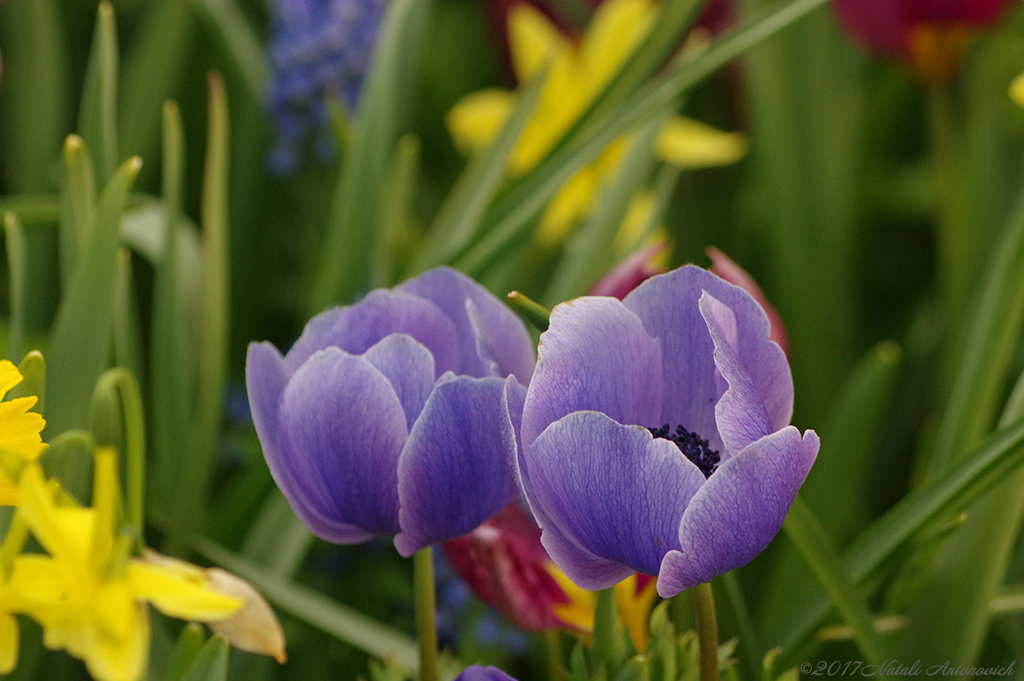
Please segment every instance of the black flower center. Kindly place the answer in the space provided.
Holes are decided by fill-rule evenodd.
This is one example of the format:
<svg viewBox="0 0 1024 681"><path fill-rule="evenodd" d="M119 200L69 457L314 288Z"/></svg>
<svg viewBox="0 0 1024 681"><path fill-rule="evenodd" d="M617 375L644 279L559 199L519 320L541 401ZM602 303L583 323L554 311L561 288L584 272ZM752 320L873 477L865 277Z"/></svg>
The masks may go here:
<svg viewBox="0 0 1024 681"><path fill-rule="evenodd" d="M669 435L669 424L665 424L660 428L647 428L655 438L671 440L689 460L697 466L706 478L710 477L720 460L719 452L711 450L707 440L700 439L698 435L685 429L682 425L678 425L674 435Z"/></svg>

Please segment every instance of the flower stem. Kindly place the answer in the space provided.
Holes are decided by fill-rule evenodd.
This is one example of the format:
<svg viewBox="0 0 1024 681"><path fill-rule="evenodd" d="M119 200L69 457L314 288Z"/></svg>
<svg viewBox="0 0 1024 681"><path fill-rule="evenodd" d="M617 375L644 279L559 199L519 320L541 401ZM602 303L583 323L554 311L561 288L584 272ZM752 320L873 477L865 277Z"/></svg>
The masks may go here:
<svg viewBox="0 0 1024 681"><path fill-rule="evenodd" d="M432 548L428 546L414 555L414 590L417 636L420 652L420 681L437 681L437 637L435 617L435 594L432 555Z"/></svg>
<svg viewBox="0 0 1024 681"><path fill-rule="evenodd" d="M692 588L696 627L699 643L700 681L718 681L718 632L714 601L712 590L710 583L704 583Z"/></svg>
<svg viewBox="0 0 1024 681"><path fill-rule="evenodd" d="M617 601L615 586L597 592L596 598L593 640L594 661L598 664L604 663L608 678L614 678L626 660L625 643L619 621Z"/></svg>
<svg viewBox="0 0 1024 681"><path fill-rule="evenodd" d="M562 652L562 648L559 630L555 629L548 629L544 632L548 658L548 673L549 681L562 681L561 664Z"/></svg>

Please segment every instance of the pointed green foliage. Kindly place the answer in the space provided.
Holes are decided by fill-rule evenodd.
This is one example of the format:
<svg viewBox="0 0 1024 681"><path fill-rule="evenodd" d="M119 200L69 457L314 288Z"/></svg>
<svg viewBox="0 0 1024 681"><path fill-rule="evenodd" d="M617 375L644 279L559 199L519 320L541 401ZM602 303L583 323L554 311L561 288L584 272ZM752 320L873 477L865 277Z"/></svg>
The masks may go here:
<svg viewBox="0 0 1024 681"><path fill-rule="evenodd" d="M52 333L49 353L48 396L50 402L49 433L57 434L67 429L84 427L88 422L89 398L96 381L107 365L111 330L113 321L118 265L119 226L121 213L141 165L141 160L134 156L121 166L104 189L97 204L89 237L71 283L61 301Z"/></svg>
<svg viewBox="0 0 1024 681"><path fill-rule="evenodd" d="M371 287L389 287L395 283L409 256L410 236L413 204L418 183L421 147L420 139L411 133L403 136L396 145L386 174L380 210L381 222L374 245L371 278Z"/></svg>
<svg viewBox="0 0 1024 681"><path fill-rule="evenodd" d="M73 134L66 137L63 149L63 170L61 177L59 236L59 249L61 282L65 290L70 283L82 250L87 242L93 219L93 215L96 198L96 185L94 169L91 157L82 138Z"/></svg>
<svg viewBox="0 0 1024 681"><path fill-rule="evenodd" d="M25 327L25 290L27 274L27 246L23 227L15 214L7 211L3 217L9 279L10 303L10 334L8 352L9 358L16 362L21 360L23 350Z"/></svg>
<svg viewBox="0 0 1024 681"><path fill-rule="evenodd" d="M362 86L359 111L353 122L351 142L343 159L336 186L323 249L308 308L311 315L337 302L346 302L368 285L372 258L374 236L381 225L381 191L402 121L403 110L411 99L411 77L416 71L416 48L422 43L429 0L396 0L387 5L384 19L377 36L368 74Z"/></svg>
<svg viewBox="0 0 1024 681"><path fill-rule="evenodd" d="M142 375L142 367L141 330L138 310L135 301L131 263L131 255L127 248L120 248L118 254L118 265L113 323L114 364L130 369L137 376Z"/></svg>
<svg viewBox="0 0 1024 681"><path fill-rule="evenodd" d="M570 656L569 667L569 681L586 681L590 678L587 669L586 661L583 647L581 642L577 642L574 647Z"/></svg>
<svg viewBox="0 0 1024 681"><path fill-rule="evenodd" d="M299 567L313 543L315 537L305 526L292 510L287 500L278 490L273 489L257 516L251 519L248 532L242 545L241 552L244 557L255 561L267 567L268 571L276 577L290 578Z"/></svg>
<svg viewBox="0 0 1024 681"><path fill-rule="evenodd" d="M117 121L117 107L118 57L117 32L113 8L109 0L104 0L98 5L97 16L79 111L78 131L93 154L98 180L104 184L113 174L118 162Z"/></svg>
<svg viewBox="0 0 1024 681"><path fill-rule="evenodd" d="M597 596L595 608L593 637L594 637L593 659L595 667L603 664L609 678L615 678L625 661L626 657L626 648L624 634L619 619L616 593L614 586L597 592Z"/></svg>
<svg viewBox="0 0 1024 681"><path fill-rule="evenodd" d="M231 63L235 72L240 75L249 95L255 102L262 98L269 75L261 40L254 31L245 14L234 0L199 0L193 4Z"/></svg>
<svg viewBox="0 0 1024 681"><path fill-rule="evenodd" d="M22 382L17 385L7 393L7 398L12 399L29 396L37 396L37 402L30 410L45 416L45 383L46 379L45 362L43 355L38 351L30 351L21 361L18 368L23 378Z"/></svg>
<svg viewBox="0 0 1024 681"><path fill-rule="evenodd" d="M509 305L518 316L526 322L541 332L546 331L549 325L549 320L551 311L518 291L512 291L507 296L507 300Z"/></svg>
<svg viewBox="0 0 1024 681"><path fill-rule="evenodd" d="M227 677L229 650L228 642L223 635L218 634L211 637L202 647L194 657L182 676L180 677L181 681L226 681Z"/></svg>
<svg viewBox="0 0 1024 681"><path fill-rule="evenodd" d="M204 645L204 633L202 625L195 623L188 623L182 630L172 650L168 665L164 672L164 678L168 681L180 681Z"/></svg>

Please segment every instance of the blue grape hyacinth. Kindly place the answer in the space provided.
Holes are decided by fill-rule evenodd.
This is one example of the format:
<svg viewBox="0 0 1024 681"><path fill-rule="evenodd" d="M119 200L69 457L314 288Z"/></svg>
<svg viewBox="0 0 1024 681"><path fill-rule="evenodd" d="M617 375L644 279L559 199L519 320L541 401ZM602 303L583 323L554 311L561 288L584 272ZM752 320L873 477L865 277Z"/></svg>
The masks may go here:
<svg viewBox="0 0 1024 681"><path fill-rule="evenodd" d="M377 32L384 12L384 0L272 0L271 42L268 50L273 76L267 95L267 105L275 121L277 140L269 155L269 164L272 171L287 175L298 166L307 139L312 138L315 155L323 161L333 158L335 146L329 130L328 97L336 97L351 111L355 110L364 74L368 67Z"/></svg>

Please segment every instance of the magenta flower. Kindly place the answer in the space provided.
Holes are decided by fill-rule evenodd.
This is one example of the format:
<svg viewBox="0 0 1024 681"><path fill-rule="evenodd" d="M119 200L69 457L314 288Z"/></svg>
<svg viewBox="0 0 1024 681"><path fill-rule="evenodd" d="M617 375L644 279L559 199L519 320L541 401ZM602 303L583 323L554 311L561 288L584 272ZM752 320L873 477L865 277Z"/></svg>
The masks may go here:
<svg viewBox="0 0 1024 681"><path fill-rule="evenodd" d="M769 322L764 312L746 292L699 268L690 266L647 280L623 300L587 296L557 306L541 339L540 356L528 393L510 380L505 398L514 417L522 409L521 444L516 461L518 482L542 529L542 543L555 563L579 586L592 590L608 588L634 571L658 576L658 593L665 598L747 563L772 540L816 457L819 443L816 433L789 426L794 390L786 356L769 337Z"/></svg>
<svg viewBox="0 0 1024 681"><path fill-rule="evenodd" d="M269 342L250 344L245 373L254 422L272 475L296 513L317 536L336 543L357 543L379 534L396 534L395 547L406 557L428 545L467 533L503 508L515 491L507 460L516 452L512 425L502 402L507 379L521 390L530 379L534 363L532 344L523 324L499 300L466 276L447 268L434 269L391 290L375 290L355 305L335 308L313 318L285 357Z"/></svg>

